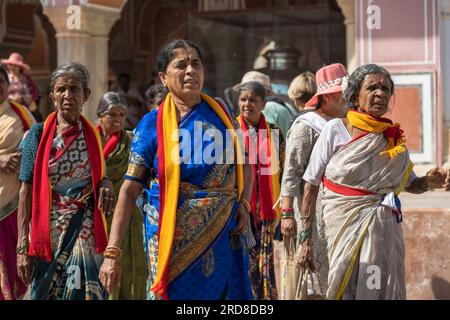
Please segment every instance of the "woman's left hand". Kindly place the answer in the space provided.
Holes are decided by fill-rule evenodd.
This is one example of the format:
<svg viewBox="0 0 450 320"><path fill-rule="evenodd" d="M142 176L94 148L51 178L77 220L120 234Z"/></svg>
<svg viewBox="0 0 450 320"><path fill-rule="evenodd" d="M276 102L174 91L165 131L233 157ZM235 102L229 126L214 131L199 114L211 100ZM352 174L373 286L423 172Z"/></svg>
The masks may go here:
<svg viewBox="0 0 450 320"><path fill-rule="evenodd" d="M248 225L249 214L245 208L245 206L241 204L240 203L238 207L237 218L237 227L229 234L234 235L241 235L245 233L247 231Z"/></svg>
<svg viewBox="0 0 450 320"><path fill-rule="evenodd" d="M450 170L436 167L427 172L426 176L426 180L428 187L433 189L436 188L443 188L447 191L450 190Z"/></svg>
<svg viewBox="0 0 450 320"><path fill-rule="evenodd" d="M300 255L298 259L298 263L301 267L305 269L309 269L311 272L315 272L315 267L313 261L313 255L312 250L313 252L311 241L309 237L302 245Z"/></svg>
<svg viewBox="0 0 450 320"><path fill-rule="evenodd" d="M113 213L115 206L115 193L114 188L112 182L108 179L103 179L99 189L99 195L98 208L103 211L106 215L110 215Z"/></svg>

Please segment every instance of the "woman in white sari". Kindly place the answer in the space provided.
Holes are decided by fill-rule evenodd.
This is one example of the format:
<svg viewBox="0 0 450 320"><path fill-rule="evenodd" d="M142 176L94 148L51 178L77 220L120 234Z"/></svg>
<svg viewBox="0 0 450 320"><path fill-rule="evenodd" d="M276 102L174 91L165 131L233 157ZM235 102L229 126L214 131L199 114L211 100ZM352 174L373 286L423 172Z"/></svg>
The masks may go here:
<svg viewBox="0 0 450 320"><path fill-rule="evenodd" d="M441 188L450 189L450 171L436 168L429 171L426 176L419 178L415 175L400 125L382 117L389 109L391 98L394 91L394 84L388 71L377 65L372 64L361 66L352 73L344 90L344 96L350 108L346 118L330 120L326 125L313 150L310 163L303 177L306 182L302 207L304 228L309 228L315 214L315 204L321 180L325 186L322 202L329 263L327 299L406 299L404 260L405 254L403 237L400 223L402 219L400 202L397 196L402 190L419 194L433 188ZM307 240L302 248L300 263L305 267L313 267L311 247Z"/></svg>

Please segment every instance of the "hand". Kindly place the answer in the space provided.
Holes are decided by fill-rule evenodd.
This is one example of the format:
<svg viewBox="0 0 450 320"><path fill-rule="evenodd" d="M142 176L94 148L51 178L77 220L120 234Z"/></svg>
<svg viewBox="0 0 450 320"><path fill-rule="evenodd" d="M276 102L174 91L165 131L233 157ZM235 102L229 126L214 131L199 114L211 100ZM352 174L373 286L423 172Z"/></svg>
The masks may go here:
<svg viewBox="0 0 450 320"><path fill-rule="evenodd" d="M21 154L20 152L16 152L12 153L3 155L0 155L0 170L1 170L7 173L13 173L17 172L20 166L20 162Z"/></svg>
<svg viewBox="0 0 450 320"><path fill-rule="evenodd" d="M111 295L113 288L119 288L121 280L121 260L119 259L105 258L103 263L100 269L99 275L99 279L104 287L105 287L108 293Z"/></svg>
<svg viewBox="0 0 450 320"><path fill-rule="evenodd" d="M115 204L115 193L114 188L112 182L108 179L103 179L99 189L99 193L98 208L103 211L106 215L110 215L114 212Z"/></svg>
<svg viewBox="0 0 450 320"><path fill-rule="evenodd" d="M31 283L33 279L34 270L34 266L30 257L26 254L17 254L17 269L19 277L26 285L32 284Z"/></svg>
<svg viewBox="0 0 450 320"><path fill-rule="evenodd" d="M248 225L249 214L246 209L244 205L240 204L239 204L238 208L237 217L237 225L236 229L229 233L232 235L241 235L245 233L247 231Z"/></svg>
<svg viewBox="0 0 450 320"><path fill-rule="evenodd" d="M433 189L436 188L443 188L447 191L450 190L450 170L436 167L427 172L426 177L426 182L428 187Z"/></svg>
<svg viewBox="0 0 450 320"><path fill-rule="evenodd" d="M286 237L296 237L297 233L297 224L295 218L282 218L281 221L281 233Z"/></svg>
<svg viewBox="0 0 450 320"><path fill-rule="evenodd" d="M311 272L315 272L315 267L313 263L313 255L311 243L311 239L309 238L303 243L298 261L299 265L303 268L308 268Z"/></svg>

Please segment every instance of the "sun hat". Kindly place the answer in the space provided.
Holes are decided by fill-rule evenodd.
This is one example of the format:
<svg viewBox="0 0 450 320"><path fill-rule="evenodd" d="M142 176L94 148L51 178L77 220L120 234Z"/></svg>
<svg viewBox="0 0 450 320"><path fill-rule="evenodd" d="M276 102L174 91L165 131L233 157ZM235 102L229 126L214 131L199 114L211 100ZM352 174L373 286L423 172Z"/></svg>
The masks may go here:
<svg viewBox="0 0 450 320"><path fill-rule="evenodd" d="M243 77L240 83L233 86L233 88L236 92L239 88L239 86L243 85L243 84L251 81L255 81L261 83L264 87L267 90L271 92L272 90L270 79L270 77L260 72L256 71L248 71Z"/></svg>
<svg viewBox="0 0 450 320"><path fill-rule="evenodd" d="M28 64L26 64L23 60L23 56L20 54L16 52L12 52L8 59L2 59L1 62L2 64L7 65L14 65L18 66L22 68L26 71L29 71L30 68Z"/></svg>
<svg viewBox="0 0 450 320"><path fill-rule="evenodd" d="M316 77L317 91L315 95L306 103L306 106L312 107L318 104L318 97L321 95L338 92L342 92L348 79L348 73L344 65L337 63L323 67L316 72Z"/></svg>

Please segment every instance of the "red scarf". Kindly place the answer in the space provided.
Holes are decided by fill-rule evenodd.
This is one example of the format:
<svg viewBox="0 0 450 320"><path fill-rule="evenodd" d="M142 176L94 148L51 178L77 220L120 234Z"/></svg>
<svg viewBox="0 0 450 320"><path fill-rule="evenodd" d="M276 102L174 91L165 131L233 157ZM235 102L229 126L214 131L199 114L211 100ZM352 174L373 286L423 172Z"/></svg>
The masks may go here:
<svg viewBox="0 0 450 320"><path fill-rule="evenodd" d="M119 131L114 133L113 133L109 140L106 143L103 149L103 154L105 161L109 156L116 148L120 141L121 137L121 131ZM103 129L102 128L99 124L97 127L97 129L101 135L103 133Z"/></svg>
<svg viewBox="0 0 450 320"><path fill-rule="evenodd" d="M272 163L272 151L270 145L270 130L264 116L262 114L258 125L257 142L256 146L250 141L249 132L248 134L249 126L241 114L238 119L244 134L246 147L249 153L249 158L253 173L254 178L251 198L250 203L255 225L261 220L268 221L274 220L277 216L277 212L272 208L274 202L278 196L276 187L274 191L274 182L273 175L267 174L256 174L259 172L268 171ZM257 210L257 201L258 203L256 184L256 179L258 179L260 208L259 217ZM267 160L263 161L257 155L261 155L270 160L269 164L260 162L267 162ZM260 133L262 129L266 130L267 134L263 136Z"/></svg>
<svg viewBox="0 0 450 320"><path fill-rule="evenodd" d="M43 134L37 152L35 163L32 204L31 241L29 251L30 256L42 258L49 263L52 259L51 237L50 222L50 216L52 193L51 185L49 179L49 172L48 167L53 139L55 135L57 120L57 114L55 111L45 120ZM94 233L97 253L101 253L105 250L107 243L107 239L106 226L103 213L98 209L98 198L97 189L104 176L105 166L99 134L95 128L84 116L80 115L80 119L82 124L90 161L93 191L94 195ZM70 136L72 141L74 129L72 130Z"/></svg>

